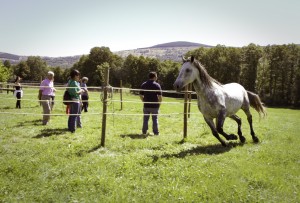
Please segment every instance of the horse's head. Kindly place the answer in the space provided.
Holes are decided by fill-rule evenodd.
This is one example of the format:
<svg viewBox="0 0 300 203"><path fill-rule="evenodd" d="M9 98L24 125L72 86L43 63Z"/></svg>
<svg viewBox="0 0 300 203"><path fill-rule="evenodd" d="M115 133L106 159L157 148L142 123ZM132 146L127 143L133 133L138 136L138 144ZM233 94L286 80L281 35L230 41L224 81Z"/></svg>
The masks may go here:
<svg viewBox="0 0 300 203"><path fill-rule="evenodd" d="M178 91L179 91L184 87L190 83L191 83L197 78L197 74L199 74L199 73L198 69L194 66L194 56L189 57L191 58L186 59L183 57L182 56L183 62L183 64L180 71L178 76L173 86L174 86L175 90Z"/></svg>

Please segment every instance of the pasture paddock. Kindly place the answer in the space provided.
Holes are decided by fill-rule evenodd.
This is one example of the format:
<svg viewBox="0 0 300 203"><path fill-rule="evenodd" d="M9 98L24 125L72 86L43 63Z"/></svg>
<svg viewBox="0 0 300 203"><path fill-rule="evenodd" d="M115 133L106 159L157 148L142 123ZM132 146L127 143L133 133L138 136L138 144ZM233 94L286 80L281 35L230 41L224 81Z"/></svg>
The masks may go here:
<svg viewBox="0 0 300 203"><path fill-rule="evenodd" d="M15 109L15 98L10 94L0 94L0 202L300 202L300 179L299 130L300 110L268 108L268 118L259 120L258 114L252 110L254 127L261 143L253 144L246 118L242 112L237 112L243 121L242 129L247 142L243 145L238 141L232 141L228 147L223 147L211 134L210 130L199 113L196 105L191 106L191 115L188 121L188 138L182 142L183 115L169 115L159 117L161 136L140 136L142 121L142 116L123 116L107 115L106 148L100 148L101 128L101 116L102 106L99 93L91 93L91 100L100 100L90 102L89 113L82 113L83 129L77 129L74 134L67 132L67 116L52 116L50 126L41 126L41 115L42 109L36 100L37 96L37 89L25 89L22 101L22 109ZM142 103L123 103L123 110L120 112L120 103L115 103L108 106L108 112L123 113L142 113ZM175 102L179 100L180 104L163 104L160 113L164 114L175 113L183 113L183 104L181 99L164 98L165 101ZM54 114L64 114L65 106L61 103L63 90L57 93ZM229 132L236 133L237 127L234 121L227 119L223 128ZM123 101L139 101L138 95L124 94ZM2 114L8 111L12 114ZM21 114L29 112L33 114Z"/></svg>

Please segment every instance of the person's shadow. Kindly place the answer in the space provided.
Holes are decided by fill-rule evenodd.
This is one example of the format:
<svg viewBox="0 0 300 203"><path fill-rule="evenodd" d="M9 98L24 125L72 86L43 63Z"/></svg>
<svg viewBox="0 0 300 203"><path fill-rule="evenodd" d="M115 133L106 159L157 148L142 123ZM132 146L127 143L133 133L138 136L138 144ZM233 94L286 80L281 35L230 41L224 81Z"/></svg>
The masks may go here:
<svg viewBox="0 0 300 203"><path fill-rule="evenodd" d="M151 135L145 134L124 134L120 135L121 138L125 138L128 137L132 139L144 139L148 137L149 136Z"/></svg>
<svg viewBox="0 0 300 203"><path fill-rule="evenodd" d="M33 120L20 122L17 123L16 127L24 126L28 124L29 125L35 125L36 126L41 125L42 121L42 119L35 119L37 120Z"/></svg>
<svg viewBox="0 0 300 203"><path fill-rule="evenodd" d="M68 131L66 128L62 128L64 129L45 129L41 130L41 132L37 135L32 138L40 138L54 136L58 136L64 134Z"/></svg>

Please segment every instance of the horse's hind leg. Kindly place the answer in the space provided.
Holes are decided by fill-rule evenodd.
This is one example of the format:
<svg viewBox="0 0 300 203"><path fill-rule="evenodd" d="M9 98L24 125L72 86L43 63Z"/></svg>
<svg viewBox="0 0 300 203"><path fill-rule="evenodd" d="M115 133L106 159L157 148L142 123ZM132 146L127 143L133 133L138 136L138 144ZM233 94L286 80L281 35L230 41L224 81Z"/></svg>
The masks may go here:
<svg viewBox="0 0 300 203"><path fill-rule="evenodd" d="M259 140L257 136L256 136L254 131L253 129L252 120L252 116L250 112L249 108L245 109L243 109L243 110L247 116L247 119L250 126L251 135L253 140L255 143L259 142Z"/></svg>
<svg viewBox="0 0 300 203"><path fill-rule="evenodd" d="M242 143L245 143L245 139L246 140L244 136L242 135L241 126L242 123L240 118L236 115L232 115L231 117L230 115L230 118L236 121L238 125L238 132L239 138Z"/></svg>
<svg viewBox="0 0 300 203"><path fill-rule="evenodd" d="M221 142L222 146L227 146L226 142L221 139L217 131L213 121L212 119L206 118L204 116L204 118L206 122L209 126L210 127L213 134L217 139Z"/></svg>

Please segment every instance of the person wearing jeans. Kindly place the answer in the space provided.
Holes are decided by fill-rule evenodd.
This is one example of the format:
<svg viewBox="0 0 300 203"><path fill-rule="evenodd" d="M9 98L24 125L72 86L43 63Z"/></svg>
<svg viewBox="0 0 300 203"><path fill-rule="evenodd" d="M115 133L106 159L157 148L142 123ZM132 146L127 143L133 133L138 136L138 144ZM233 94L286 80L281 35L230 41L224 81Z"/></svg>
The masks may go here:
<svg viewBox="0 0 300 203"><path fill-rule="evenodd" d="M71 97L71 102L69 106L70 110L70 114L68 120L68 130L73 133L75 132L77 126L78 127L82 127L81 124L80 115L79 115L81 111L80 101L80 95L84 90L81 89L79 84L80 74L78 70L72 70L70 74L71 79L68 82L68 91Z"/></svg>
<svg viewBox="0 0 300 203"><path fill-rule="evenodd" d="M162 93L161 86L156 82L157 78L157 73L155 72L150 72L148 76L148 80L141 85L140 98L144 103L143 111L144 115L143 120L142 134L146 134L148 130L148 122L151 114L152 118L152 128L154 135L159 135L158 115L161 101L162 101Z"/></svg>

